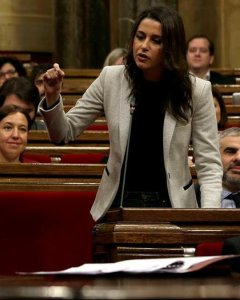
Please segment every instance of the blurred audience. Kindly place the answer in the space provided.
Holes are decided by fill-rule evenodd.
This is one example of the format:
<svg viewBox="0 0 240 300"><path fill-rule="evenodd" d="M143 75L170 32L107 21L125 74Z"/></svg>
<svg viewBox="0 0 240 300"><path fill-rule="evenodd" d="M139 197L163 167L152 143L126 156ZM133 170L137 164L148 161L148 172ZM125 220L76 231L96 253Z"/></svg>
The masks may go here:
<svg viewBox="0 0 240 300"><path fill-rule="evenodd" d="M210 70L214 60L215 47L212 41L205 35L193 35L187 42L187 62L189 67L189 71L193 73L194 75L203 79L209 80L213 84L236 84L235 77L231 76L224 76L217 72Z"/></svg>
<svg viewBox="0 0 240 300"><path fill-rule="evenodd" d="M240 127L231 127L219 133L220 152L223 166L223 180L222 203L222 207L227 208L231 208L240 207Z"/></svg>
<svg viewBox="0 0 240 300"><path fill-rule="evenodd" d="M221 208L240 208L240 127L231 127L221 131L219 131L219 147L223 169L222 187L221 198ZM195 189L197 200L201 207L201 190L199 184L195 184Z"/></svg>
<svg viewBox="0 0 240 300"><path fill-rule="evenodd" d="M0 57L0 86L8 79L14 77L24 76L25 78L27 75L27 74L26 70L21 62L17 58L9 56L4 56L6 57Z"/></svg>
<svg viewBox="0 0 240 300"><path fill-rule="evenodd" d="M227 121L227 113L224 101L222 95L218 89L214 86L212 86L212 91L214 103L216 115L218 127L219 130L223 130L225 128Z"/></svg>
<svg viewBox="0 0 240 300"><path fill-rule="evenodd" d="M31 82L38 88L39 94L41 99L43 98L45 94L45 90L43 82L43 76L46 71L47 73L47 70L52 68L52 64L44 63L43 64L39 64L33 67L30 77Z"/></svg>
<svg viewBox="0 0 240 300"><path fill-rule="evenodd" d="M104 62L103 66L119 65L124 64L124 60L127 53L127 50L124 48L115 48L108 54Z"/></svg>
<svg viewBox="0 0 240 300"><path fill-rule="evenodd" d="M21 160L21 156L27 144L28 138L28 132L32 121L27 110L21 107L18 107L14 105L9 105L0 108L0 163L8 162L9 163L17 163L24 162Z"/></svg>
<svg viewBox="0 0 240 300"><path fill-rule="evenodd" d="M28 110L29 115L33 122L31 128L35 130L44 130L46 127L42 120L36 120L37 111L39 102L40 102L40 98L38 90L27 78L23 77L15 77L11 78L4 82L0 89L0 108L9 105L15 105L23 108Z"/></svg>

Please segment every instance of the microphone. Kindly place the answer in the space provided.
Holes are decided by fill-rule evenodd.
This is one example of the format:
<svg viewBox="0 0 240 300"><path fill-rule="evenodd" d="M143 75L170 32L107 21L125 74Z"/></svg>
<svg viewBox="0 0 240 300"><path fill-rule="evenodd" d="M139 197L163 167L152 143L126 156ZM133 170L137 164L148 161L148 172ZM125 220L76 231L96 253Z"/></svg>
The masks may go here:
<svg viewBox="0 0 240 300"><path fill-rule="evenodd" d="M126 155L124 165L123 179L122 184L122 188L120 202L120 208L124 207L123 206L124 194L125 190L126 178L127 168L129 152L130 138L131 137L132 123L133 115L136 107L136 103L135 98L132 98L130 102L130 119L129 128L127 144L126 151Z"/></svg>
<svg viewBox="0 0 240 300"><path fill-rule="evenodd" d="M136 106L135 98L132 98L130 102L130 113L131 117L133 114L135 110ZM129 130L130 129L131 131L131 125L133 124L130 124ZM131 118L130 123L133 123L132 122L132 117Z"/></svg>

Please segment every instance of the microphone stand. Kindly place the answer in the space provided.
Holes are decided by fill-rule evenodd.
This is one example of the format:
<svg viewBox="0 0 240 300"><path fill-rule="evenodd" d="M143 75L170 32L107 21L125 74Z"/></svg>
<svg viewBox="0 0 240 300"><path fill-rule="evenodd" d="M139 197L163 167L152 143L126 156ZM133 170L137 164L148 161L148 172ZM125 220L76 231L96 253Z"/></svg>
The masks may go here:
<svg viewBox="0 0 240 300"><path fill-rule="evenodd" d="M128 138L126 150L126 156L124 164L124 170L123 175L122 188L120 202L120 208L123 208L123 204L125 188L126 180L127 167L129 152L130 140L132 128L132 122L133 116L135 109L136 105L135 102L135 98L133 98L130 103L130 120L129 127Z"/></svg>

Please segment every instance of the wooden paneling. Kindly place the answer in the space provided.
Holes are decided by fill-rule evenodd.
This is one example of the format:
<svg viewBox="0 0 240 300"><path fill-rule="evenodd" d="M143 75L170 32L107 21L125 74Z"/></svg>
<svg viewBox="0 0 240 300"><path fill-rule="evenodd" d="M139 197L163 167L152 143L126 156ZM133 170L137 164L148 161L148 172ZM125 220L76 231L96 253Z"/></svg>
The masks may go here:
<svg viewBox="0 0 240 300"><path fill-rule="evenodd" d="M53 0L43 0L39 1L31 0L10 0L6 1L1 1L0 22L0 50L9 51L25 51L48 52L53 52L54 48L54 29Z"/></svg>

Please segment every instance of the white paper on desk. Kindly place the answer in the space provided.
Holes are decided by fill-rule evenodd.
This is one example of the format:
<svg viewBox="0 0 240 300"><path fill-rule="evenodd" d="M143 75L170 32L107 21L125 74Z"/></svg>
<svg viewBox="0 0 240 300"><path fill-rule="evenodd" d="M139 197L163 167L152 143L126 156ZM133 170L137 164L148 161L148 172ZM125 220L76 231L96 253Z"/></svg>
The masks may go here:
<svg viewBox="0 0 240 300"><path fill-rule="evenodd" d="M166 258L148 259L138 259L128 260L112 263L97 263L85 264L81 266L77 267L70 268L62 271L52 272L37 272L33 273L42 275L49 274L89 275L106 274L120 272L136 274L147 273L184 273L196 271L202 269L207 266L216 262L225 261L223 260L240 257L240 255L223 255L221 256L213 256L191 257ZM170 267L176 265L179 267Z"/></svg>

